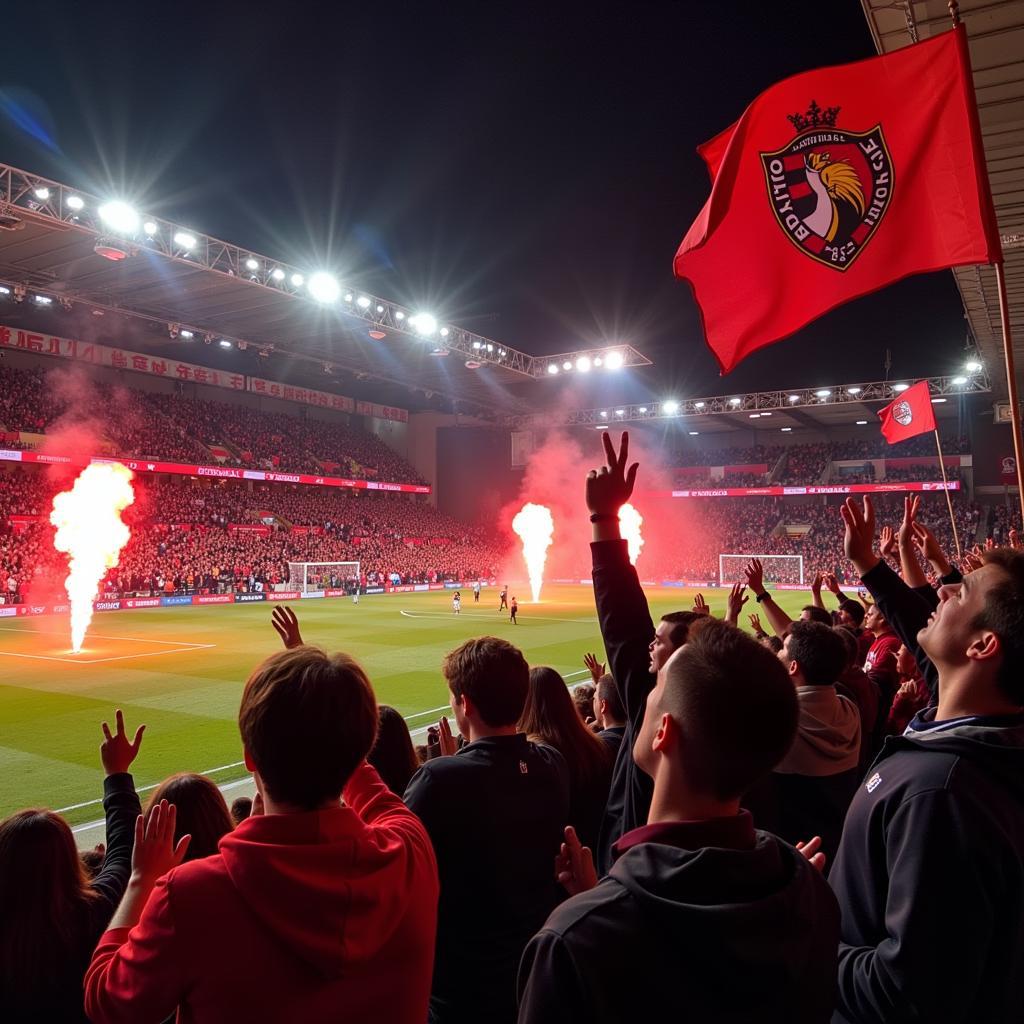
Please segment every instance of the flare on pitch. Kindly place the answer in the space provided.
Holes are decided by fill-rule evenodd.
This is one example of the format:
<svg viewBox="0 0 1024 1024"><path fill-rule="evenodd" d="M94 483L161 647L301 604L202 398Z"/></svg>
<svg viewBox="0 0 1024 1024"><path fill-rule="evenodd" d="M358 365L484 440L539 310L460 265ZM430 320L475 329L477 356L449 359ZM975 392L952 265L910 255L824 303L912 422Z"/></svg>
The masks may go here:
<svg viewBox="0 0 1024 1024"><path fill-rule="evenodd" d="M539 602L548 550L552 542L554 527L552 514L549 507L532 503L526 503L513 519L512 528L522 541L524 558L527 567L533 602Z"/></svg>

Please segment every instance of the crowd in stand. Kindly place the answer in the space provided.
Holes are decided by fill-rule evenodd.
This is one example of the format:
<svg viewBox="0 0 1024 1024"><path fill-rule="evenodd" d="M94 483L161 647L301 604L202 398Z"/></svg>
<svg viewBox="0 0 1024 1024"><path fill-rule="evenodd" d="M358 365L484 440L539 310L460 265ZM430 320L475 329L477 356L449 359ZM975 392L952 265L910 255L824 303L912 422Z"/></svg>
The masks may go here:
<svg viewBox="0 0 1024 1024"><path fill-rule="evenodd" d="M607 470L586 480L596 608L607 662L584 655L594 682L585 704L573 703L562 678L500 638L465 641L439 665L452 708L418 754L399 715L376 704L372 683L355 659L304 645L295 613L276 607L272 622L286 649L257 664L244 687L237 723L257 797L229 810L216 786L182 767L141 806L130 769L145 752L142 724L102 723L106 847L80 858L68 823L50 810L23 810L0 822L0 994L6 1019L110 1022L280 1020L421 1023L705 1020L865 1024L922 1021L1015 1021L1024 1018L1024 945L1018 897L1024 882L1024 550L992 545L953 564L908 496L889 536L870 499L845 501L837 529L843 553L871 596L860 600L818 583L796 622L774 601L758 558L749 559L718 620L701 601L653 621L618 525L618 511L634 489L626 438L618 451L605 435Z"/></svg>
<svg viewBox="0 0 1024 1024"><path fill-rule="evenodd" d="M378 437L347 424L225 402L191 399L179 394L158 394L121 386L107 386L88 378L75 378L73 385L53 387L53 372L68 380L66 372L0 367L0 430L42 433L74 423L89 422L112 454L209 464L214 459L209 446L224 446L223 463L236 466L255 466L284 471L409 483L425 483L412 467Z"/></svg>

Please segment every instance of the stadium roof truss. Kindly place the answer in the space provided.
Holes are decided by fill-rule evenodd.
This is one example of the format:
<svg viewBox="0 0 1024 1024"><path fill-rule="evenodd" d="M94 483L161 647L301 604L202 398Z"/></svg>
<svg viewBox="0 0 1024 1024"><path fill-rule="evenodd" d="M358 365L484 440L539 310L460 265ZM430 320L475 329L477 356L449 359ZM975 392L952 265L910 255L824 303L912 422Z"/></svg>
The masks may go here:
<svg viewBox="0 0 1024 1024"><path fill-rule="evenodd" d="M1007 293L1018 380L1024 372L1024 0L962 0L958 10L967 30L987 168L1003 248ZM998 295L992 266L967 266L953 270L973 336L992 376L994 396L1003 401L1007 398ZM949 30L952 25L947 0L860 0L878 53L888 53Z"/></svg>
<svg viewBox="0 0 1024 1024"><path fill-rule="evenodd" d="M319 302L310 291L315 269L290 265L164 219L137 213L130 228L113 229L100 215L103 199L34 174L0 163L0 277L31 290L43 292L66 301L84 303L230 341L243 348L249 345L364 372L375 379L395 382L397 373L408 374L408 383L457 399L484 402L491 408L524 409L526 403L500 386L550 376L552 360L575 363L582 356L600 365L610 352L621 367L651 365L649 360L628 344L580 350L555 357L533 355L332 279L332 300ZM400 337L414 343L388 358L374 342ZM100 256L98 249L113 250L114 258Z"/></svg>
<svg viewBox="0 0 1024 1024"><path fill-rule="evenodd" d="M798 426L820 428L852 422L854 416L875 416L878 404L891 402L908 386L907 382L883 381L867 383L735 394L730 395L633 404L506 417L506 423L514 429L540 429L561 426L587 426L604 427L631 422L705 419L709 425L715 420L726 420L730 429L742 426L757 430ZM937 418L954 415L957 406L948 400L965 395L990 393L991 385L986 372L974 374L928 378Z"/></svg>

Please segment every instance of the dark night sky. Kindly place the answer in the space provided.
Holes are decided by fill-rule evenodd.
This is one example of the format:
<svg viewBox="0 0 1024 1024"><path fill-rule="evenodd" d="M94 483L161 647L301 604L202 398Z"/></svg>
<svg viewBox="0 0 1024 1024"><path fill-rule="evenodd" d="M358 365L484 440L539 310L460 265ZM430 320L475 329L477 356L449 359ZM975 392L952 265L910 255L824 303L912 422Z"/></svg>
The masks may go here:
<svg viewBox="0 0 1024 1024"><path fill-rule="evenodd" d="M732 122L760 89L796 71L873 55L869 32L857 0L573 5L401 4L380 0L363 4L276 4L269 16L256 5L56 3L17 45L6 47L0 71L0 159L100 194L120 193L145 210L303 266L326 263L353 286L367 288L536 354L626 339L656 361L628 398L880 379L886 347L892 349L894 377L944 372L958 361L965 333L961 304L949 272L914 278L830 314L788 342L754 355L724 383L702 341L689 287L671 278L671 257L709 189L695 146ZM49 146L2 111L29 111ZM624 399L624 380L594 399Z"/></svg>

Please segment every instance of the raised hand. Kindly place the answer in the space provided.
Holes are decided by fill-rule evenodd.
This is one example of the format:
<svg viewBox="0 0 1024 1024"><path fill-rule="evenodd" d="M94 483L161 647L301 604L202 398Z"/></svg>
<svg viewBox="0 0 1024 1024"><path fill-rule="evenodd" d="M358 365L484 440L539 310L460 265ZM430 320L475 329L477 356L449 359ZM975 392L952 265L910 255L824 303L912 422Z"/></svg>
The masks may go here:
<svg viewBox="0 0 1024 1024"><path fill-rule="evenodd" d="M880 553L883 558L889 558L893 556L897 541L897 535L888 525L881 527L880 536Z"/></svg>
<svg viewBox="0 0 1024 1024"><path fill-rule="evenodd" d="M276 606L272 613L272 623L287 650L303 645L296 613L288 606Z"/></svg>
<svg viewBox="0 0 1024 1024"><path fill-rule="evenodd" d="M1011 528L1008 535L1009 546L1014 549L1019 549L1024 546L1021 541L1017 529Z"/></svg>
<svg viewBox="0 0 1024 1024"><path fill-rule="evenodd" d="M950 564L937 540L928 528L922 524L914 522L913 526L912 541L913 545L931 564L940 577L948 575L951 570Z"/></svg>
<svg viewBox="0 0 1024 1024"><path fill-rule="evenodd" d="M607 462L600 470L590 470L586 480L586 504L591 513L597 515L617 516L619 509L631 498L639 463L634 463L627 468L629 448L629 432L622 432L619 452L617 454L608 431L601 434Z"/></svg>
<svg viewBox="0 0 1024 1024"><path fill-rule="evenodd" d="M176 818L176 807L163 799L151 811L147 819L141 815L137 818L135 829L135 840L132 855L132 880L143 885L152 886L162 876L181 863L187 851L191 836L183 836L175 846L174 841Z"/></svg>
<svg viewBox="0 0 1024 1024"><path fill-rule="evenodd" d="M457 741L452 733L449 722L447 717L442 717L438 723L438 740L441 756L455 755L458 749Z"/></svg>
<svg viewBox="0 0 1024 1024"><path fill-rule="evenodd" d="M693 613L700 615L705 615L710 616L710 609L705 600L702 594L698 593L695 597L692 609Z"/></svg>
<svg viewBox="0 0 1024 1024"><path fill-rule="evenodd" d="M811 587L812 593L816 595L820 594L821 589L824 579L822 572L816 572L811 582Z"/></svg>
<svg viewBox="0 0 1024 1024"><path fill-rule="evenodd" d="M920 495L905 495L904 502L904 515L899 529L898 540L900 547L905 548L910 544L920 501Z"/></svg>
<svg viewBox="0 0 1024 1024"><path fill-rule="evenodd" d="M590 674L595 685L599 682L601 678L606 672L606 664L598 662L596 655L592 653L587 653L584 657L583 661Z"/></svg>
<svg viewBox="0 0 1024 1024"><path fill-rule="evenodd" d="M748 616L750 624L755 633L759 636L763 635L765 632L762 627L759 615L753 613Z"/></svg>
<svg viewBox="0 0 1024 1024"><path fill-rule="evenodd" d="M738 582L733 584L727 602L727 612L726 621L734 625L737 624L739 615L744 604L748 602L748 597L744 596L746 588L745 584Z"/></svg>
<svg viewBox="0 0 1024 1024"><path fill-rule="evenodd" d="M823 872L826 864L826 855L820 851L821 843L821 836L815 836L810 841L804 842L797 842L796 848L814 867Z"/></svg>
<svg viewBox="0 0 1024 1024"><path fill-rule="evenodd" d="M765 590L763 579L763 564L756 558L750 561L744 569L744 574L746 578L747 584L757 597L766 591Z"/></svg>
<svg viewBox="0 0 1024 1024"><path fill-rule="evenodd" d="M854 499L848 498L840 509L845 528L844 541L844 552L862 577L879 562L878 556L874 554L873 546L875 534L875 517L873 505L869 496L864 496L862 509Z"/></svg>
<svg viewBox="0 0 1024 1024"><path fill-rule="evenodd" d="M132 741L128 740L125 730L123 712L118 708L115 713L116 733L112 735L107 722L101 723L104 739L100 749L101 760L106 776L126 772L137 757L146 725L139 726Z"/></svg>
<svg viewBox="0 0 1024 1024"><path fill-rule="evenodd" d="M590 848L582 846L573 827L569 826L565 828L565 839L555 860L556 879L571 896L593 888L597 885L598 879Z"/></svg>
<svg viewBox="0 0 1024 1024"><path fill-rule="evenodd" d="M838 580L834 572L827 572L824 577L825 585L830 592L838 596L840 592L840 588Z"/></svg>

